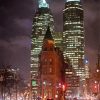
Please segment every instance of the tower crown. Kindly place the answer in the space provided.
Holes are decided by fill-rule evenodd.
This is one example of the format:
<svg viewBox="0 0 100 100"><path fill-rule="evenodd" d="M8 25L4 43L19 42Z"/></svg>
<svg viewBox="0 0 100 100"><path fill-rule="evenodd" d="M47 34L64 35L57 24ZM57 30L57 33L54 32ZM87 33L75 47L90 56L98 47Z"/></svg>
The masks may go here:
<svg viewBox="0 0 100 100"><path fill-rule="evenodd" d="M79 1L80 3L80 0L66 0L66 2L75 1Z"/></svg>
<svg viewBox="0 0 100 100"><path fill-rule="evenodd" d="M53 38L51 34L50 27L48 26L46 33L44 37L44 39L51 40L53 40Z"/></svg>
<svg viewBox="0 0 100 100"><path fill-rule="evenodd" d="M49 26L48 27L46 33L44 37L43 44L43 49L46 50L53 50L54 48L54 40L51 33Z"/></svg>
<svg viewBox="0 0 100 100"><path fill-rule="evenodd" d="M49 8L49 6L46 1L47 0L39 0L39 8L46 7L44 8Z"/></svg>

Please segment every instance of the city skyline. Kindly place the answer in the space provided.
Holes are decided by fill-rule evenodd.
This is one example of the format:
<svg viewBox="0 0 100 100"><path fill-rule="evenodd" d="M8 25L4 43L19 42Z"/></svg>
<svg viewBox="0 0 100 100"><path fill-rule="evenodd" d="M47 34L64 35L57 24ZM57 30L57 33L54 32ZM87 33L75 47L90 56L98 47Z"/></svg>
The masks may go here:
<svg viewBox="0 0 100 100"><path fill-rule="evenodd" d="M31 42L30 38L32 27L32 20L36 7L37 7L35 2L37 1L31 1L26 0L18 1L16 0L9 2L1 0L0 3L0 9L1 13L0 22L1 20L0 27L0 39L1 43L0 44L1 49L0 56L1 54L1 59L0 64L10 65L14 66L19 67L22 73L23 74L27 73L27 74L23 76L27 78L29 77L29 72L27 72L31 69L29 68L30 64L30 48ZM100 41L99 42L100 37L99 33L100 31L99 27L100 21L100 14L98 9L100 9L100 5L99 0L91 0L91 4L89 1L84 0L83 3L85 15L85 20L86 38L86 53L88 54L88 58L91 64L93 60L93 65L96 66L96 56L98 49L97 51ZM50 0L52 1L47 0L47 1L50 5L50 7L54 16L55 22L55 27L57 32L61 31L62 33L62 17L61 13L59 13L59 11L61 12L64 8L64 0ZM57 16L60 16L60 19L57 18ZM26 71L23 71L23 67L24 69ZM59 9L58 8L59 6L61 8ZM24 5L23 3L24 1ZM56 6L54 6L55 4ZM55 8L53 7L57 7ZM7 35L4 35L5 34Z"/></svg>

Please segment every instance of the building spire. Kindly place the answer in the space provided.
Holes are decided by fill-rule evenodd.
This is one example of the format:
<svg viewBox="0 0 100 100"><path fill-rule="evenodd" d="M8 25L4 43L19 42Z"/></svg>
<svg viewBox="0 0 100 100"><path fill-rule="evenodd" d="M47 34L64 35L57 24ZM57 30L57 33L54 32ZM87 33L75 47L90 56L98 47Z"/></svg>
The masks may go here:
<svg viewBox="0 0 100 100"><path fill-rule="evenodd" d="M49 8L49 6L46 1L47 0L41 0L37 1L39 2L39 8L45 7L43 8Z"/></svg>
<svg viewBox="0 0 100 100"><path fill-rule="evenodd" d="M42 49L45 50L53 50L54 48L54 40L51 33L49 25L48 27L46 33L43 40L43 45Z"/></svg>
<svg viewBox="0 0 100 100"><path fill-rule="evenodd" d="M50 27L48 26L46 33L44 37L44 39L53 40L53 38L51 34Z"/></svg>

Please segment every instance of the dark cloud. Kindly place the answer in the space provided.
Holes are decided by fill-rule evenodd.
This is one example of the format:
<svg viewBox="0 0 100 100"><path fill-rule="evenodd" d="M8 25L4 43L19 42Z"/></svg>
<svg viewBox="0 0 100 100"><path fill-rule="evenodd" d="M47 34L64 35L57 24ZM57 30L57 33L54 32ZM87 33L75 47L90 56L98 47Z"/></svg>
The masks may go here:
<svg viewBox="0 0 100 100"><path fill-rule="evenodd" d="M12 65L15 69L16 67L20 68L21 76L24 76L25 79L28 79L29 75L30 65L29 66L30 60L30 39L32 24L32 18L34 10L35 9L32 9L34 2L31 0L0 0L0 65L2 68L2 64L7 65Z"/></svg>
<svg viewBox="0 0 100 100"><path fill-rule="evenodd" d="M20 68L20 71L23 76L27 78L26 79L29 77L30 63L30 46L31 42L30 38L32 27L32 21L34 14L36 7L37 9L38 3L37 5L38 0L0 0L0 65L2 65L2 63L7 65L9 64ZM83 5L84 9L84 13L85 21L84 19L85 25L85 36L86 46L85 50L88 58L89 58L91 66L91 67L95 66L96 60L95 60L97 52L97 49L100 42L100 27L99 29L100 23L100 0L82 0ZM55 30L58 31L63 31L63 14L62 10L64 9L64 0L47 0L47 1L50 5L51 10L53 14L55 22ZM28 74L25 74L26 73Z"/></svg>
<svg viewBox="0 0 100 100"><path fill-rule="evenodd" d="M32 18L32 6L33 4L31 0L8 0L10 1L6 0L1 0L0 3L0 26L2 30L2 33L0 33L0 37L3 38L9 37L10 38L17 35L17 36L19 35L26 34L28 33L29 35L29 31L27 31L27 29L31 29L31 26L32 22L30 21ZM21 27L20 25L21 23Z"/></svg>

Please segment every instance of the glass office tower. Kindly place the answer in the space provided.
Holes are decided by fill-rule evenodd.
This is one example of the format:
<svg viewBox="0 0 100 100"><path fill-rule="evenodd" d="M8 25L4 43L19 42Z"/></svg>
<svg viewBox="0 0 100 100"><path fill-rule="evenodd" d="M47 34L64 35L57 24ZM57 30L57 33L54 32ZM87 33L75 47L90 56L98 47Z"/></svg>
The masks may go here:
<svg viewBox="0 0 100 100"><path fill-rule="evenodd" d="M32 32L31 41L32 39L31 44L31 80L32 90L32 94L34 98L31 99L35 100L39 94L39 79L38 81L39 77L39 66L38 68L39 60L39 54L42 48L43 40L45 34L48 26L48 24L52 33L54 30L54 22L53 17L49 8L49 6L45 0L39 0L38 3L39 1L39 6L36 12L35 11L35 15L33 19L32 30Z"/></svg>
<svg viewBox="0 0 100 100"><path fill-rule="evenodd" d="M85 71L83 63L84 55L84 28L83 23L84 25L83 20L83 10L82 6L80 2L80 0L67 0L65 4L65 9L63 11L63 41L62 39L63 43L63 48L65 61L67 56L71 61L71 63L76 73L76 75L80 76L83 80L85 76L84 76Z"/></svg>

